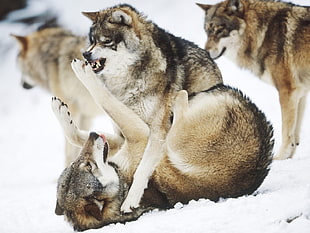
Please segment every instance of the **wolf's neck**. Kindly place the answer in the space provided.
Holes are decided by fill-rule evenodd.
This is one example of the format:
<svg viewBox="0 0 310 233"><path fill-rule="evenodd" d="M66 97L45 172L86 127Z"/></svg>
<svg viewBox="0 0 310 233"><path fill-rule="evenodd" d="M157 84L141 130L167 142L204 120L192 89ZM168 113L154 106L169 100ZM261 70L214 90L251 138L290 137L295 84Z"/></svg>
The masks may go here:
<svg viewBox="0 0 310 233"><path fill-rule="evenodd" d="M275 16L273 8L273 2L267 2L255 1L248 4L247 10L245 16L246 28L245 26L243 37L238 50L236 59L235 59L240 67L248 69L252 71L255 75L259 76L263 76L263 70L261 62L265 55L266 57L265 45L268 40L267 34L272 20Z"/></svg>

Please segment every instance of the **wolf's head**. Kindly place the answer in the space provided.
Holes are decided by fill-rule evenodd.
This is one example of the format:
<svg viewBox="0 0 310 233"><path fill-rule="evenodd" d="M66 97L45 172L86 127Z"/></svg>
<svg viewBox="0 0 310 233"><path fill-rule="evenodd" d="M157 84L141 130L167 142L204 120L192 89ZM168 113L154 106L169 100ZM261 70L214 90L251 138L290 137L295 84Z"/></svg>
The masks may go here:
<svg viewBox="0 0 310 233"><path fill-rule="evenodd" d="M110 8L97 12L83 12L84 15L91 19L93 23L90 29L89 35L90 47L83 54L84 58L90 63L95 73L109 76L120 75L119 72L126 72L129 66L133 64L137 59L137 51L139 48L140 32L141 16L131 7L127 5L122 5L116 7Z"/></svg>
<svg viewBox="0 0 310 233"><path fill-rule="evenodd" d="M104 137L95 133L90 133L89 137L82 150L79 156L70 166L65 169L58 180L57 193L57 201L55 213L58 215L65 215L66 220L73 225L75 230L80 231L92 228L98 228L115 221L119 220L121 202L124 198L120 177L117 172L116 166L107 162L108 145Z"/></svg>
<svg viewBox="0 0 310 233"><path fill-rule="evenodd" d="M19 46L19 52L17 58L17 63L18 67L22 73L22 84L24 88L29 89L36 86L43 88L49 91L54 91L52 87L54 86L53 82L56 82L62 75L66 77L67 75L74 76L71 70L70 61L74 58L81 58L80 53L81 48L85 46L86 38L76 36L62 28L44 28L29 34L26 36L10 35L15 38Z"/></svg>
<svg viewBox="0 0 310 233"><path fill-rule="evenodd" d="M108 82L114 82L111 86L115 87L116 83L124 83L124 77L128 78L132 74L136 75L135 73L137 70L142 71L147 70L146 68L150 63L153 71L165 70L165 62L161 55L160 49L156 47L152 37L153 30L155 26L152 22L146 20L144 16L129 5L124 4L116 6L97 12L82 12L85 16L92 20L93 23L90 29L89 36L90 45L83 55L86 60L92 67L94 72L99 76L105 80L106 85L110 88Z"/></svg>
<svg viewBox="0 0 310 233"><path fill-rule="evenodd" d="M32 59L28 55L33 56L33 54L31 54L31 50L35 50L33 48L32 37L30 36L20 36L11 34L11 36L15 38L18 43L20 47L20 49L17 58L17 64L22 72L22 80L21 80L23 88L28 89L34 88L33 87L37 84L35 83L39 83L43 84L44 82L43 80L37 79L38 75L31 75L34 73L33 69L33 65L31 65L31 63Z"/></svg>
<svg viewBox="0 0 310 233"><path fill-rule="evenodd" d="M129 187L121 173L116 165L107 161L108 149L108 144L104 136L93 132L92 131L79 156L70 166L65 169L59 178L57 188L57 199L55 213L58 215L64 215L66 220L71 224L76 231L83 231L89 229L99 228L111 223L124 222L137 219L144 212L150 210L149 206L136 209L131 213L123 215L120 211L120 207L128 192Z"/></svg>
<svg viewBox="0 0 310 233"><path fill-rule="evenodd" d="M207 34L208 38L205 49L209 51L212 58L214 59L218 58L224 54L230 56L235 56L239 44L245 28L245 23L243 19L244 9L244 4L242 0L228 0L214 5L196 4L199 6L205 11L205 21L204 28Z"/></svg>

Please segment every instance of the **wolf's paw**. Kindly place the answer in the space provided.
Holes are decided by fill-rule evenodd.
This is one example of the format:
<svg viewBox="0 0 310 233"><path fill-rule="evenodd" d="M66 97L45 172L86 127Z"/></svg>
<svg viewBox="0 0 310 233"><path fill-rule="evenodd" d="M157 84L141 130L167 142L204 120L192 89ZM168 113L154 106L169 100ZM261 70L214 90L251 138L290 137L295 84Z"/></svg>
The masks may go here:
<svg viewBox="0 0 310 233"><path fill-rule="evenodd" d="M80 60L76 59L75 59L71 62L71 66L74 72L77 77L90 92L91 92L94 86L98 85L98 82L96 74L94 73L92 68L90 64L88 62L84 62Z"/></svg>
<svg viewBox="0 0 310 233"><path fill-rule="evenodd" d="M129 192L125 200L122 204L121 209L120 209L122 213L130 213L132 212L139 207L140 199L137 195L130 195L130 192Z"/></svg>
<svg viewBox="0 0 310 233"><path fill-rule="evenodd" d="M62 101L62 100L56 97L52 97L52 101L51 103L52 109L57 119L60 120L61 116L60 115L60 110L61 106L65 103L63 102Z"/></svg>
<svg viewBox="0 0 310 233"><path fill-rule="evenodd" d="M51 106L52 104L52 109L55 115L62 127L66 134L67 135L74 135L77 130L77 128L74 122L68 109L68 106L58 98L56 97L52 97L52 101Z"/></svg>
<svg viewBox="0 0 310 233"><path fill-rule="evenodd" d="M282 144L279 150L276 155L275 155L273 159L276 160L283 160L292 158L296 149L297 144L293 143L289 144Z"/></svg>
<svg viewBox="0 0 310 233"><path fill-rule="evenodd" d="M73 61L72 59L71 65L72 69L77 77L80 79L81 76L81 79L84 75L85 77L85 71L84 66L85 68L85 62L82 61L78 59L74 59Z"/></svg>

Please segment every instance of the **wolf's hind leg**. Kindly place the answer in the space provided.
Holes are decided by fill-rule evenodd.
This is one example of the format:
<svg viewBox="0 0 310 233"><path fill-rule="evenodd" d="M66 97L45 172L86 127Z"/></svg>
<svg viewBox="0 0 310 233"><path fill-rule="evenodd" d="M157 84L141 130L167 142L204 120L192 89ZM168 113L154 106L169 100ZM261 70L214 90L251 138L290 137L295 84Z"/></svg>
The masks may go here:
<svg viewBox="0 0 310 233"><path fill-rule="evenodd" d="M71 143L79 147L82 147L84 143L87 139L89 134L87 131L80 130L76 125L72 118L67 105L58 98L53 96L52 101L52 108L55 115L63 129L66 137Z"/></svg>

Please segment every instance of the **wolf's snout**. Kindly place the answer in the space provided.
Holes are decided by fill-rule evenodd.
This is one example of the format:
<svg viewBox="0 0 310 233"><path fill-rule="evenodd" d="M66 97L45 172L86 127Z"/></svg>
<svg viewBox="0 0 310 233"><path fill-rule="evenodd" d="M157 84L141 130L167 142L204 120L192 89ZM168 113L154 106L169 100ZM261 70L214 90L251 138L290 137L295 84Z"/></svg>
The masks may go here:
<svg viewBox="0 0 310 233"><path fill-rule="evenodd" d="M83 57L87 60L91 60L91 57L92 53L88 51L86 51L83 53Z"/></svg>
<svg viewBox="0 0 310 233"><path fill-rule="evenodd" d="M91 138L95 140L100 136L96 133L94 132L91 132L89 136Z"/></svg>
<svg viewBox="0 0 310 233"><path fill-rule="evenodd" d="M23 82L22 85L23 88L29 90L27 89L32 89L34 86L26 82Z"/></svg>
<svg viewBox="0 0 310 233"><path fill-rule="evenodd" d="M104 135L95 133L96 132L90 132L89 138L94 139L92 140L96 140L100 137L102 139L103 143L107 143L106 137Z"/></svg>

